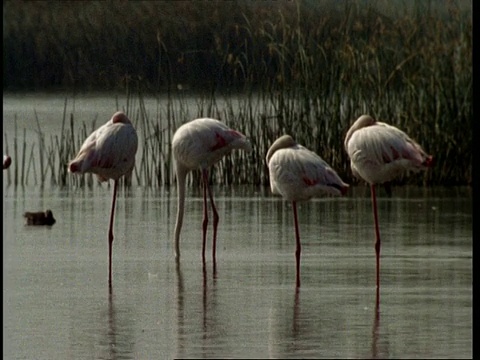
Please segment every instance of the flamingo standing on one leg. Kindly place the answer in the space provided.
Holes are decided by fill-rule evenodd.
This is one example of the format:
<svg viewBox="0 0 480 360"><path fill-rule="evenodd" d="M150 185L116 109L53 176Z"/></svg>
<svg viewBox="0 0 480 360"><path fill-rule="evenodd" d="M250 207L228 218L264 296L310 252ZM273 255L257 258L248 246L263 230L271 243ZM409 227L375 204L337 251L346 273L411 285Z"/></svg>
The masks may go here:
<svg viewBox="0 0 480 360"><path fill-rule="evenodd" d="M378 221L375 186L392 180L406 171L415 171L424 170L433 165L433 158L424 151L421 146L409 137L406 133L395 127L375 120L370 115L361 115L353 124L347 132L344 145L350 159L352 172L355 177L362 179L370 184L376 237L375 249L376 253L376 284L378 301L380 257L380 250L381 244Z"/></svg>
<svg viewBox="0 0 480 360"><path fill-rule="evenodd" d="M281 195L287 200L291 201L293 210L296 241L296 286L300 287L300 261L301 247L297 211L297 202L309 200L313 197L328 193L335 195L344 195L349 187L325 161L320 156L301 145L297 144L290 135L283 135L274 142L269 149L266 158L269 170L270 178L270 185L272 193Z"/></svg>
<svg viewBox="0 0 480 360"><path fill-rule="evenodd" d="M4 155L3 164L3 170L4 170L8 169L11 164L12 161L10 156L8 155Z"/></svg>
<svg viewBox="0 0 480 360"><path fill-rule="evenodd" d="M135 164L135 157L138 145L138 139L136 131L128 117L122 112L116 112L109 121L90 134L84 142L75 158L69 163L68 168L71 173L78 173L82 174L87 172L96 174L100 182L107 181L110 179L114 180L114 184L110 219L108 236L109 252L109 286L111 286L112 280L112 260L113 224L118 183L120 177L131 172Z"/></svg>
<svg viewBox="0 0 480 360"><path fill-rule="evenodd" d="M178 128L173 137L172 144L172 149L176 167L178 200L177 216L174 235L175 247L175 256L178 260L180 256L179 242L184 212L186 177L189 171L200 168L202 172L203 184L203 234L202 257L203 262L205 262L206 234L208 222L207 205L207 191L209 196L213 212L213 236L212 253L213 263L215 266L216 254L216 243L217 229L219 217L214 202L212 193L208 181L208 168L220 160L234 149L242 149L246 151L251 151L252 147L246 136L235 130L231 129L223 123L217 120L209 118L196 119L184 124Z"/></svg>

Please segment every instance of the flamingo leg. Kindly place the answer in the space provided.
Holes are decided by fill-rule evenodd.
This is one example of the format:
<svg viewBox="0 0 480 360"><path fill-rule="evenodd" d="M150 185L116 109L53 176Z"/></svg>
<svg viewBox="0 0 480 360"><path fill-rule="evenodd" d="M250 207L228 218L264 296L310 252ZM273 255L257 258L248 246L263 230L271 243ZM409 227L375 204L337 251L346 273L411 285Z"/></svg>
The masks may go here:
<svg viewBox="0 0 480 360"><path fill-rule="evenodd" d="M109 285L111 288L112 282L112 247L114 238L113 233L113 229L114 215L116 203L116 199L118 183L118 180L114 180L114 184L112 202L109 227L108 237L109 247Z"/></svg>
<svg viewBox="0 0 480 360"><path fill-rule="evenodd" d="M213 213L213 233L212 254L212 259L214 268L215 270L216 260L216 249L217 231L219 219L219 217L215 204L213 196L213 194L209 185L207 183L207 188Z"/></svg>
<svg viewBox="0 0 480 360"><path fill-rule="evenodd" d="M376 260L376 279L377 299L377 303L379 298L380 274L380 254L381 242L378 222L377 203L376 198L375 185L371 184L371 195L375 227L376 240L375 244Z"/></svg>
<svg viewBox="0 0 480 360"><path fill-rule="evenodd" d="M206 241L206 237L208 222L207 196L208 180L208 172L207 168L202 170L203 182L203 219L202 226L203 230L202 245L202 258L204 264L205 262L205 255Z"/></svg>
<svg viewBox="0 0 480 360"><path fill-rule="evenodd" d="M296 239L296 250L295 254L296 258L296 286L300 288L300 265L301 247L299 231L298 219L297 210L297 206L295 201L292 201L292 203L294 218L295 233Z"/></svg>

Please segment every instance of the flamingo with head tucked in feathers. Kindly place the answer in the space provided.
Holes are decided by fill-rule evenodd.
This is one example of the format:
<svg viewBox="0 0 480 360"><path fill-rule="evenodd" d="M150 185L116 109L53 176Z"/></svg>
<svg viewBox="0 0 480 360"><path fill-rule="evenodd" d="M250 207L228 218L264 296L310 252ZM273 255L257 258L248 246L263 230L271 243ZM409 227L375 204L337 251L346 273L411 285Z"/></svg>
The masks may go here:
<svg viewBox="0 0 480 360"><path fill-rule="evenodd" d="M376 239L375 245L376 257L376 277L377 299L380 282L379 276L380 270L380 254L381 242L379 230L376 198L375 185L388 182L408 171L416 171L425 170L433 165L433 158L424 151L421 146L400 129L382 122L377 121L368 115L362 115L355 121L346 134L344 145L350 160L351 169L354 176L365 181L370 184Z"/></svg>
<svg viewBox="0 0 480 360"><path fill-rule="evenodd" d="M219 218L208 179L208 169L233 150L240 149L248 152L252 150L250 142L243 134L230 128L219 120L208 118L199 118L184 124L177 129L173 137L172 146L176 169L178 201L177 214L174 237L175 245L175 256L178 260L180 256L179 243L184 214L186 178L188 172L199 168L202 172L203 190L203 216L202 259L205 263L206 234L208 222L207 199L207 192L209 197L213 213L213 233L212 256L214 266L216 259L216 247L217 229Z"/></svg>
<svg viewBox="0 0 480 360"><path fill-rule="evenodd" d="M68 168L71 173L76 173L80 174L89 173L93 173L97 175L98 179L102 182L110 179L114 180L112 203L108 235L109 255L109 287L112 283L112 260L113 228L114 215L119 178L127 174L131 173L135 164L135 157L138 145L138 139L136 131L128 117L122 112L116 112L110 120L90 134L84 142L75 158L69 162Z"/></svg>
<svg viewBox="0 0 480 360"><path fill-rule="evenodd" d="M343 182L336 172L318 155L314 152L299 144L289 135L283 135L276 140L271 146L267 152L266 161L268 165L270 180L271 193L280 195L287 200L291 201L293 210L296 242L296 286L300 287L300 264L301 246L297 210L297 202L309 200L313 197L320 196L325 194L340 195L344 195L348 189L349 185Z"/></svg>

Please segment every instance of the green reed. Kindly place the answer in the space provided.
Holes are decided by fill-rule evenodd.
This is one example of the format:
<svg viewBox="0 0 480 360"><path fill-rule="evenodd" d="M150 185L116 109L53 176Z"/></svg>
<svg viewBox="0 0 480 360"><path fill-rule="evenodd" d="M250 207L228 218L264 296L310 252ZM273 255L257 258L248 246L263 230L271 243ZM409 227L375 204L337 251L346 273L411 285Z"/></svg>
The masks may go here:
<svg viewBox="0 0 480 360"><path fill-rule="evenodd" d="M341 100L335 97L323 98L307 106L295 100L296 93L290 94L293 98L261 96L253 93L235 103L232 98L224 98L224 106L220 107L215 98L198 96L196 109L187 110L182 96L169 98L166 108L159 108L155 114L148 113L145 107L143 95L130 95L127 113L137 130L140 145L135 168L131 176L121 181L128 185L154 186L171 185L175 180L174 170L171 148L171 140L175 131L181 124L194 118L208 116L220 119L232 127L246 134L252 142L253 148L252 153L234 152L211 169L211 183L230 184L251 184L268 185L268 172L265 161L265 155L271 143L283 133L293 134L298 141L319 153L325 160L331 164L346 181L353 182L343 147L343 138L349 124L340 125L334 115ZM65 111L60 134L51 134L47 143L38 118L38 141L30 144L30 156L26 162L28 148L24 139L22 151L18 150L17 137L14 138L14 184L27 185L32 167L35 183L65 186L92 186L96 181L92 174L80 177L67 173L67 164L76 154L86 137L97 127L95 118L89 127L88 123L76 124L73 112L67 127L67 115ZM438 157L437 166L431 170L429 175L422 174L408 178L409 182L442 184L451 168L441 162L442 157ZM189 179L190 184L200 184L200 172L194 172ZM342 104L346 112L353 113L356 106L353 102ZM463 178L448 179L453 183L462 183ZM452 142L451 152L461 145L457 142ZM20 180L17 175L17 166L22 168ZM37 174L36 164L41 166ZM9 143L5 134L5 144ZM39 160L44 157L44 164ZM437 153L430 151L437 157Z"/></svg>
<svg viewBox="0 0 480 360"><path fill-rule="evenodd" d="M235 152L211 170L211 182L227 184L242 183L268 184L268 175L264 157L270 144L283 133L293 134L297 141L317 152L349 182L354 182L342 143L348 127L360 114L367 113L403 129L435 157L436 165L432 170L398 181L429 184L471 184L471 132L458 130L471 126L473 115L472 66L472 19L455 0L439 4L417 2L411 9L405 4L389 10L386 2L376 2L383 10L355 1L338 3L324 0L310 3L306 1L285 2L275 8L264 5L247 6L245 2L203 2L175 5L170 2L125 2L114 8L107 2L90 2L78 9L72 2L66 9L60 2L47 7L7 2L7 10L15 8L26 20L23 28L13 28L7 23L5 45L10 55L18 51L14 44L21 43L33 53L17 55L19 68L30 68L29 60L42 65L48 57L59 57L64 65L64 75L55 77L48 66L43 66L37 83L42 86L57 85L94 88L106 83L107 88L124 88L128 95L126 104L118 104L134 122L141 145L133 174L124 181L149 186L169 185L175 182L170 143L174 132L185 121L204 116L218 118L250 137L254 150L249 154ZM51 183L82 186L93 183L92 177L75 179L66 172L66 165L94 126L75 128L74 114L70 114L70 128L65 111L61 133L49 139L42 133L37 119L38 143L29 145L39 152L39 181L45 184L48 172ZM158 105L156 113L148 113L144 105L145 94L167 94L167 106ZM190 85L197 94L195 110L187 105L186 92L176 89ZM190 176L190 183L200 183L199 171ZM13 170L15 184L28 181L28 177L17 180L17 167ZM15 129L14 154L18 160L17 133ZM182 14L182 25L175 19L174 14ZM35 163L28 160L25 175ZM15 71L11 67L3 85ZM65 12L64 18L54 15L61 11ZM44 83L54 77L56 84ZM155 13L163 20L155 23ZM40 39L37 27L43 25ZM227 101L221 109L218 100ZM242 94L238 104L233 99Z"/></svg>

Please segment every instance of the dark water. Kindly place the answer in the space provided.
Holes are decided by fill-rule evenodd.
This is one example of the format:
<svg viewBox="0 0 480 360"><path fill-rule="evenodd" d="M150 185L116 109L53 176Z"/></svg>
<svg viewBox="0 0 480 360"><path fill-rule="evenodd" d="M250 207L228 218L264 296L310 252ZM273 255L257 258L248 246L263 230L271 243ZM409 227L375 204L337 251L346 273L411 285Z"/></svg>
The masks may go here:
<svg viewBox="0 0 480 360"><path fill-rule="evenodd" d="M181 244L182 256L177 267L173 254L173 234L176 206L176 188L121 190L117 206L113 255L113 290L109 293L107 281L107 230L112 188L96 185L91 189L69 189L7 186L4 179L3 354L5 359L132 359L179 358L472 358L472 197L470 188L395 188L393 198L380 197L378 207L383 244L382 251L380 312L375 313L375 266L373 221L368 188L354 188L347 197L318 199L302 204L299 209L302 243L302 287L295 291L294 233L291 206L279 198L270 196L269 190L250 187L215 187L220 218L216 276L212 270L209 241L206 267L201 267L201 244L202 197L198 189L190 189ZM24 226L23 211L38 211L50 208L58 222L52 228Z"/></svg>

